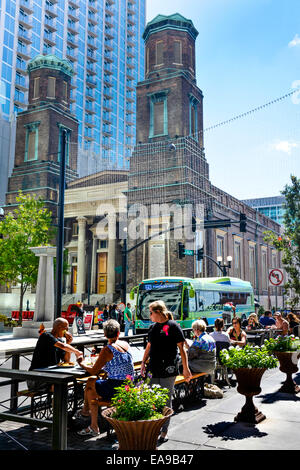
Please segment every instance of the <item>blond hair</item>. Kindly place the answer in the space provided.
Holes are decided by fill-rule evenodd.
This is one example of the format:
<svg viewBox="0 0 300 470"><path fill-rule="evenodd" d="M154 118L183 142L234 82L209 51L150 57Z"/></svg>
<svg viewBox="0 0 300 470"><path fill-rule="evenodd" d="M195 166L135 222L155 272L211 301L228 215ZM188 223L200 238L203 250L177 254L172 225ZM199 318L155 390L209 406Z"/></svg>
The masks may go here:
<svg viewBox="0 0 300 470"><path fill-rule="evenodd" d="M195 330L193 331L198 330L202 332L206 331L206 325L205 321L201 320L197 320L192 323L192 329Z"/></svg>
<svg viewBox="0 0 300 470"><path fill-rule="evenodd" d="M165 318L165 320L168 320L169 318L169 312L164 302L159 300L157 301L155 301L149 304L149 309L150 309L155 313L159 314Z"/></svg>
<svg viewBox="0 0 300 470"><path fill-rule="evenodd" d="M257 314L253 312L254 313L250 313L248 319L253 318L254 318L256 324L257 322L258 324L258 319Z"/></svg>

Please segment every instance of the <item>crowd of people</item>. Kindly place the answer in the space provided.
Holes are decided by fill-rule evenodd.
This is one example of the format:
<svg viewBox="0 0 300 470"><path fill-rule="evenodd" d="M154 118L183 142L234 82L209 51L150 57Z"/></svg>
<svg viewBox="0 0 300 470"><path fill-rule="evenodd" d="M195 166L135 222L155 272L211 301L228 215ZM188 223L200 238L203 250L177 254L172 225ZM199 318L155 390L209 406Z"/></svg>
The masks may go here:
<svg viewBox="0 0 300 470"><path fill-rule="evenodd" d="M144 352L141 368L141 376L151 375L151 384L157 384L168 389L169 397L166 406L172 407L172 396L176 378L179 373L183 375L186 381L190 381L193 373L204 372L209 375L214 374L220 349L239 346L244 347L247 340L247 334L257 330L275 328L280 335L297 334L300 322L297 316L291 313L285 319L280 312L265 311L260 318L254 312L250 314L246 321L242 322L233 309L232 325L225 330L224 318L216 318L214 325L214 330L211 334L207 332L207 323L203 320L197 319L192 324L193 340L186 340L180 325L176 322L163 301L156 301L149 304L149 316L152 322L148 332L148 342ZM125 337L131 328L135 335L135 317L129 302L123 313L116 304L106 305L103 311L103 332L109 343L100 352L95 363L91 365L86 363L81 352L70 345L73 339L68 330L68 321L62 318L56 319L51 332L41 331L34 353L30 370L56 364L61 360L70 360L70 355L74 353L78 363L90 376L85 387L84 406L77 414L77 418L90 416L91 424L77 433L82 436L97 436L100 432L98 422L98 405L96 399L109 401L115 393L115 388L125 382L127 375L134 376L134 367L132 353L128 342L120 340L121 324L125 323ZM166 442L169 423L168 419L161 430L159 442ZM41 386L35 383L29 383L29 388L35 389ZM99 378L100 371L105 371L107 378Z"/></svg>

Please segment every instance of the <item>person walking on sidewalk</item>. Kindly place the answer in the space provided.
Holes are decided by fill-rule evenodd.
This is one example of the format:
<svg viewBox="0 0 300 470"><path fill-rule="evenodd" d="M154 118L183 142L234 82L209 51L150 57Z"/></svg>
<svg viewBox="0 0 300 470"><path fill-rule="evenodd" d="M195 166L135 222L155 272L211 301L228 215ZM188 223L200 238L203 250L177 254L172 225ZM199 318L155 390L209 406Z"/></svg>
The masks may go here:
<svg viewBox="0 0 300 470"><path fill-rule="evenodd" d="M132 329L134 335L136 334L134 316L131 308L131 304L127 302L127 306L124 311L125 332L125 336L128 336L129 330Z"/></svg>
<svg viewBox="0 0 300 470"><path fill-rule="evenodd" d="M176 377L179 373L179 361L178 348L179 348L183 369L183 375L186 381L190 381L192 375L188 365L187 354L184 348L185 338L182 330L178 323L173 320L169 320L167 307L163 301L156 301L149 304L150 317L154 324L150 326L148 334L148 343L145 350L141 367L141 375L146 376L146 363L149 358L149 369L152 375L151 381L151 385L156 384L169 390L169 397L166 406L171 407L173 391ZM161 434L159 439L159 443L165 442L170 420L168 419L161 429Z"/></svg>

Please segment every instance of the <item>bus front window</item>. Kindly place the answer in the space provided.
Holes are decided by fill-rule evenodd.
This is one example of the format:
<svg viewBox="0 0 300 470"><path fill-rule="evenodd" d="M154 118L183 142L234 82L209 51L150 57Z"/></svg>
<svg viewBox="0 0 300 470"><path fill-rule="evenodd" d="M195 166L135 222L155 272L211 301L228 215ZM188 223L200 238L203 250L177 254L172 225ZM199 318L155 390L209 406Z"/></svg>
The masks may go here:
<svg viewBox="0 0 300 470"><path fill-rule="evenodd" d="M179 320L181 315L181 308L180 310L181 302L181 290L171 290L165 289L160 291L146 290L148 291L141 290L139 293L139 299L138 306L137 319L144 320L149 320L149 303L160 300L166 304L167 308L173 315L174 320Z"/></svg>

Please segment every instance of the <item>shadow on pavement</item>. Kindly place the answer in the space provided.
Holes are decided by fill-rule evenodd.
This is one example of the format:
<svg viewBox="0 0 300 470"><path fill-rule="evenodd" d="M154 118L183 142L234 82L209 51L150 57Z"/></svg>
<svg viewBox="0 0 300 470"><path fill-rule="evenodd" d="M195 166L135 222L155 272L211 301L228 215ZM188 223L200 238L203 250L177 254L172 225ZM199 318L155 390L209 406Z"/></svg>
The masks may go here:
<svg viewBox="0 0 300 470"><path fill-rule="evenodd" d="M221 437L223 441L234 440L239 440L246 439L250 437L260 438L265 437L267 433L259 431L254 425L246 423L238 423L222 421L221 422L203 427L204 432L211 438L217 437Z"/></svg>

